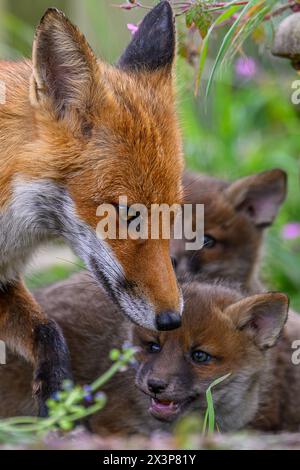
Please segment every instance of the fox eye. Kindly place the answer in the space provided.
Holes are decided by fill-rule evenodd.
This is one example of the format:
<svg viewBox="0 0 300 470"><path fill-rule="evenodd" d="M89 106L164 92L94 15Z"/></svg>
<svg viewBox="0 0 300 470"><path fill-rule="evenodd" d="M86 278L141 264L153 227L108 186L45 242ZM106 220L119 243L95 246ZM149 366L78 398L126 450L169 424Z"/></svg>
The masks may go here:
<svg viewBox="0 0 300 470"><path fill-rule="evenodd" d="M171 261L174 271L176 271L177 266L178 262L177 264L177 259L173 256L171 256Z"/></svg>
<svg viewBox="0 0 300 470"><path fill-rule="evenodd" d="M135 219L139 216L139 214L129 215L129 207L125 205L118 205L116 206L119 216L120 220L121 220L126 223L128 223Z"/></svg>
<svg viewBox="0 0 300 470"><path fill-rule="evenodd" d="M213 248L216 244L216 239L213 237L207 234L204 234L204 241L203 248Z"/></svg>
<svg viewBox="0 0 300 470"><path fill-rule="evenodd" d="M198 364L203 363L207 363L211 361L212 357L211 355L201 350L195 350L197 351L193 351L191 355L193 361Z"/></svg>
<svg viewBox="0 0 300 470"><path fill-rule="evenodd" d="M159 353L161 351L161 347L160 344L154 342L150 342L148 343L147 344L147 348L150 353Z"/></svg>

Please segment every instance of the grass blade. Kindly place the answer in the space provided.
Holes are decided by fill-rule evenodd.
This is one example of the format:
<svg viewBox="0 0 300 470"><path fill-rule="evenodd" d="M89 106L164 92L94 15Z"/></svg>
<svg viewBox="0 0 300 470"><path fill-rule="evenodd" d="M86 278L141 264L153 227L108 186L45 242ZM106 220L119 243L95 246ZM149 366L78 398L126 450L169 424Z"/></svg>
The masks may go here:
<svg viewBox="0 0 300 470"><path fill-rule="evenodd" d="M223 40L212 69L208 82L206 90L206 98L208 97L211 87L214 76L216 71L226 52L229 46L234 35L236 30L245 14L259 1L257 0L250 0L248 4L246 4L235 21L226 34Z"/></svg>
<svg viewBox="0 0 300 470"><path fill-rule="evenodd" d="M208 50L209 40L211 35L214 30L214 28L229 18L237 11L242 7L240 6L233 6L227 10L217 18L214 22L210 27L203 41L202 46L199 62L199 65L195 83L195 95L197 94L199 87L205 64ZM231 2L232 4L235 2Z"/></svg>
<svg viewBox="0 0 300 470"><path fill-rule="evenodd" d="M206 395L207 407L204 420L202 432L204 434L209 433L207 434L212 434L215 430L216 426L215 419L215 413L212 394L212 389L220 383L227 379L231 374L232 373L228 373L212 382L206 391Z"/></svg>
<svg viewBox="0 0 300 470"><path fill-rule="evenodd" d="M268 4L262 3L255 14L250 17L249 21L245 22L241 27L239 31L235 35L229 47L224 56L222 63L227 59L231 60L246 39L263 21L266 15L271 11L273 6L277 3L277 0L270 0Z"/></svg>

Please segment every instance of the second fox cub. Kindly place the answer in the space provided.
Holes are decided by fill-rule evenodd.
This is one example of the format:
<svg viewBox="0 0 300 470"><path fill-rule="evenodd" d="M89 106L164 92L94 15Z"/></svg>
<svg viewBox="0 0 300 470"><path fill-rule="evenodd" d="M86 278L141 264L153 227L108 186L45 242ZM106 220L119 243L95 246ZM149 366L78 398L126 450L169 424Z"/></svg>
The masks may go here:
<svg viewBox="0 0 300 470"><path fill-rule="evenodd" d="M215 387L213 393L217 422L222 431L236 430L248 426L265 430L298 429L300 422L300 399L296 389L300 387L300 368L291 363L291 342L300 337L300 319L291 317L284 330L288 309L288 299L283 293L265 293L244 297L239 291L216 284L194 283L183 286L185 305L182 328L170 332L154 332L128 323L105 295L99 293L87 274L82 273L65 282L40 291L37 298L49 316L57 321L63 330L71 352L73 370L76 381L82 384L91 382L109 367L108 353L113 348L121 348L124 342L129 340L139 348L137 370L130 369L115 376L105 388L108 398L107 407L89 420L89 428L96 432L106 434L110 432L145 432L161 426L156 420L170 423L187 411L205 412L205 390L215 379L230 373L229 377L222 383ZM30 392L31 370L20 363L20 359L9 357L8 363L0 369L0 416L11 416L17 414L31 414L35 412L35 405Z"/></svg>
<svg viewBox="0 0 300 470"><path fill-rule="evenodd" d="M176 262L176 271L178 276L201 280L209 280L222 279L236 282L249 292L256 292L263 289L259 277L260 260L262 253L262 245L265 229L272 224L286 196L287 186L287 177L285 172L279 169L274 169L249 176L230 182L191 172L185 173L183 179L186 204L205 204L205 236L203 249L196 251L185 251L185 240L173 240L171 252Z"/></svg>
<svg viewBox="0 0 300 470"><path fill-rule="evenodd" d="M118 213L119 196L127 196L129 205L137 202L145 205L181 203L181 178L182 162L181 139L175 111L173 83L173 65L175 53L175 38L174 19L169 2L163 0L148 14L115 68L97 59L81 32L57 9L48 9L37 29L33 45L32 61L0 62L0 80L6 84L6 101L0 109L0 337L9 346L35 365L34 390L40 401L42 415L46 412L44 402L69 374L69 364L67 348L60 329L53 320L48 320L21 280L24 266L34 250L40 243L56 237L63 237L83 260L93 275L123 312L135 322L151 329L172 329L179 326L182 302L169 255L169 240L100 240L96 233L98 206L104 203L112 204Z"/></svg>

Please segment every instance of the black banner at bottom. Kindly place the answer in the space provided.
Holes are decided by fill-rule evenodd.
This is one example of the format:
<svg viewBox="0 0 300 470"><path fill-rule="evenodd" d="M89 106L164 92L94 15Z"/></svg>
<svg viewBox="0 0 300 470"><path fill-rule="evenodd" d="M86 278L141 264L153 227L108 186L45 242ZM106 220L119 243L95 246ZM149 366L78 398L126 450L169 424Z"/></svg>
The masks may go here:
<svg viewBox="0 0 300 470"><path fill-rule="evenodd" d="M10 465L21 465L26 468L26 464L34 466L39 465L42 469L52 467L55 465L66 465L66 469L70 465L82 465L84 470L88 469L112 467L119 466L128 469L136 469L142 466L150 469L154 466L165 467L171 465L172 467L177 466L201 468L205 465L218 464L225 465L233 463L236 461L249 465L259 463L260 466L265 464L269 465L274 461L278 465L281 451L225 451L221 450L213 451L208 450L194 451L164 451L154 450L108 451L104 450L94 451L86 451L82 450L78 451L38 451L7 451L1 451L0 458L2 469L5 464ZM289 459L298 462L298 451L291 451L283 453L284 462L285 466L289 464Z"/></svg>

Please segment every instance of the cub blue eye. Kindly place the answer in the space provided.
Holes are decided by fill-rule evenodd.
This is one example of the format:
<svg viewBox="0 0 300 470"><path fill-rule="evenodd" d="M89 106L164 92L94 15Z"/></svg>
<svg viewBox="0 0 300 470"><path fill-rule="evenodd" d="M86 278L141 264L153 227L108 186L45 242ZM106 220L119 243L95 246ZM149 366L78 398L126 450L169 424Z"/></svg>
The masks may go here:
<svg viewBox="0 0 300 470"><path fill-rule="evenodd" d="M192 360L196 363L200 364L201 363L209 363L212 358L213 357L209 354L205 352L200 350L196 350L191 353Z"/></svg>
<svg viewBox="0 0 300 470"><path fill-rule="evenodd" d="M215 238L207 234L205 234L204 237L204 241L203 248L213 248L215 246L216 242Z"/></svg>
<svg viewBox="0 0 300 470"><path fill-rule="evenodd" d="M157 343L153 342L149 342L151 343L148 343L147 347L148 347L149 352L153 353L157 353L161 351L161 346Z"/></svg>

